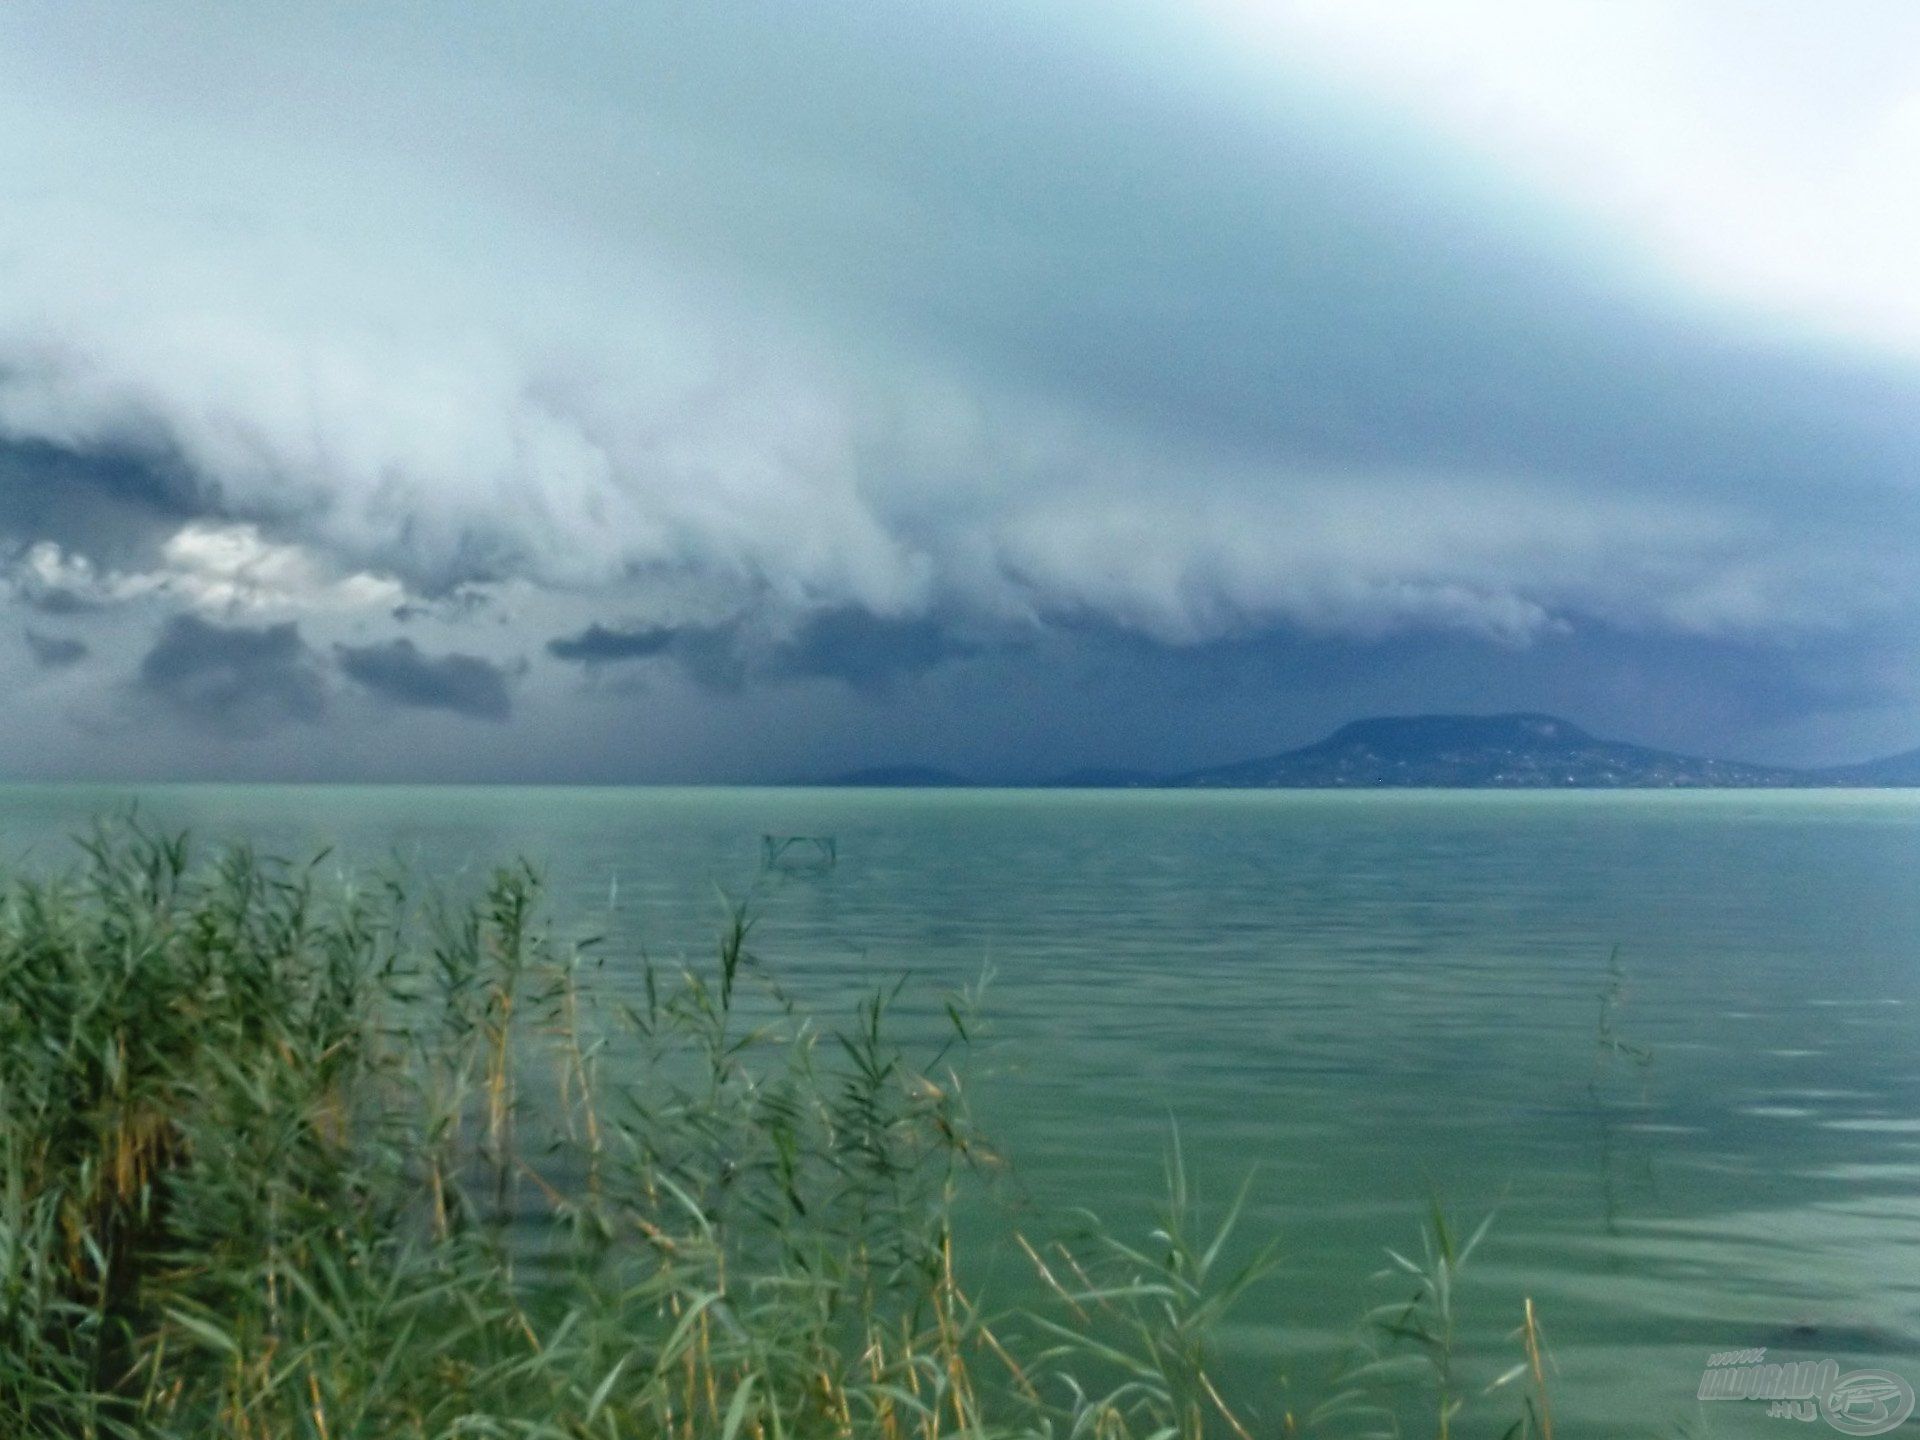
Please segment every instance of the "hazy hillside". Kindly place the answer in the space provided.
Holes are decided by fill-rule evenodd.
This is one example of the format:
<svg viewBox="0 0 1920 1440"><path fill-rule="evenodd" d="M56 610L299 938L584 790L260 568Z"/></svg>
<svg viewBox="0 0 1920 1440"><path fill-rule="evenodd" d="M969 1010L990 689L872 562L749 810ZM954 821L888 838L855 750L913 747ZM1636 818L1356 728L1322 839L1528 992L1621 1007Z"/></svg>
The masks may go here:
<svg viewBox="0 0 1920 1440"><path fill-rule="evenodd" d="M1844 767L1801 769L1682 754L1599 737L1564 719L1537 712L1488 715L1442 714L1370 718L1351 722L1318 742L1286 752L1172 775L1113 768L1085 768L1040 782L1041 788L1698 788L1891 787L1920 786L1920 750ZM981 783L935 766L893 765L856 771L827 783L879 787L957 787Z"/></svg>
<svg viewBox="0 0 1920 1440"><path fill-rule="evenodd" d="M1595 737L1567 721L1538 713L1488 716L1440 715L1374 718L1349 723L1321 742L1277 755L1199 770L1176 778L1173 784L1197 787L1636 787L1779 786L1809 783L1800 772L1684 755Z"/></svg>

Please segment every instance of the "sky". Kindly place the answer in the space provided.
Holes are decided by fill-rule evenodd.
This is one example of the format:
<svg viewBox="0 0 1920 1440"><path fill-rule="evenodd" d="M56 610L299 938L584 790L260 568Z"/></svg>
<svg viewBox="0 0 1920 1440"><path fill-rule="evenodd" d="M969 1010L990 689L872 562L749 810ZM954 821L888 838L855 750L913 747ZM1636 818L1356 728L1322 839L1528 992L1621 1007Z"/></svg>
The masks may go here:
<svg viewBox="0 0 1920 1440"><path fill-rule="evenodd" d="M1092 766L1172 771L1282 750L1367 713L1548 710L1616 738L1763 761L1830 764L1920 746L1920 8L1905 0L1762 6L1725 0L1026 0L645 0L277 7L26 2L0 8L0 675L0 776L626 782L790 779L909 761L1010 781Z"/></svg>

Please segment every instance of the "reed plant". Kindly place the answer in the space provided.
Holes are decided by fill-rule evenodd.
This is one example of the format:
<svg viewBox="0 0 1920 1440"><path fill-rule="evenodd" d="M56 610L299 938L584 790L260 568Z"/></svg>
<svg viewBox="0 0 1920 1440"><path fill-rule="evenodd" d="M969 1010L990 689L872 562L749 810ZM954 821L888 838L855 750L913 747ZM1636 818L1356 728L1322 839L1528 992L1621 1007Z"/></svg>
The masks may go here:
<svg viewBox="0 0 1920 1440"><path fill-rule="evenodd" d="M1035 1301L990 1313L974 1298L953 1221L989 1197L1000 1162L971 1121L964 1078L975 996L948 996L944 1034L909 1045L889 1019L897 986L869 995L844 1024L827 1024L796 1002L754 950L752 917L730 913L711 964L672 968L555 937L528 868L504 869L468 900L416 899L395 878L355 881L233 850L201 864L183 841L120 824L99 830L64 877L12 879L0 894L0 1435L256 1440L657 1437L661 1440L927 1440L956 1435L1162 1440L1394 1427L1426 1406L1332 1407L1319 1419L1238 1409L1215 1380L1213 1333L1232 1303L1273 1268L1269 1250L1227 1260L1237 1208L1203 1228L1176 1153L1159 1228L1139 1243L1116 1239L1093 1221L1022 1242L1045 1283ZM1447 1240L1403 1332L1443 1322L1460 1253ZM1519 1415L1519 1433L1552 1433L1530 1310L1524 1342L1541 1395ZM1440 1433L1455 1433L1457 1371L1438 1366Z"/></svg>

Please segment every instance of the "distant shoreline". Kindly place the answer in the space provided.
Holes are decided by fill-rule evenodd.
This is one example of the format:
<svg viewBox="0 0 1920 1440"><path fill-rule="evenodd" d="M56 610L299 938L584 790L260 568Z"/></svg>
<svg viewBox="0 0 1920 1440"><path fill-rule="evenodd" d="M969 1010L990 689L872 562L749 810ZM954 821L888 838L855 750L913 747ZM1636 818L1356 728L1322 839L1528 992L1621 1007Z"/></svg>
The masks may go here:
<svg viewBox="0 0 1920 1440"><path fill-rule="evenodd" d="M1170 783L1111 786L1008 781L964 781L934 785L896 785L827 780L581 780L258 778L169 778L131 779L51 778L0 779L0 790L69 790L132 794L146 790L245 789L406 791L419 790L620 792L625 791L735 791L1026 794L1068 793L1118 795L1144 793L1175 795L1286 793L1309 795L1358 794L1452 794L1485 793L1535 794L1788 793L1794 794L1901 793L1920 791L1920 784L1811 781L1803 784L1604 784L1568 785L1472 784L1188 785Z"/></svg>
<svg viewBox="0 0 1920 1440"><path fill-rule="evenodd" d="M271 785L382 789L428 787L519 789L795 789L1170 792L1273 790L1312 791L1846 791L1920 790L1920 749L1854 765L1794 767L1690 755L1594 736L1568 721L1539 713L1489 715L1416 715L1355 720L1314 744L1260 758L1172 773L1090 767L1036 780L981 779L939 766L906 764L871 767L826 777L761 780L545 780L287 777L15 778L0 785L89 787L106 791L196 785Z"/></svg>
<svg viewBox="0 0 1920 1440"><path fill-rule="evenodd" d="M1909 788L1920 784L1920 750L1854 765L1820 768L1779 766L1685 754L1598 737L1559 717L1528 712L1485 715L1441 714L1379 717L1352 721L1317 743L1265 757L1173 773L1088 768L1016 788L1097 789L1774 789ZM962 788L976 785L972 778L934 765L893 765L853 771L820 783L857 788Z"/></svg>

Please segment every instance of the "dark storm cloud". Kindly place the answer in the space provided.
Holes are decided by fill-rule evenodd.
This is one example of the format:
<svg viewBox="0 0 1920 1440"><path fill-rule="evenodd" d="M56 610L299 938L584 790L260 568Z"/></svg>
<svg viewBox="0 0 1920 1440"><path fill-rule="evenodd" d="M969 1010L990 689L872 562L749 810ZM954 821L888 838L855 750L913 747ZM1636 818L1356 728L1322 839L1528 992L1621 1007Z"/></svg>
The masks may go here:
<svg viewBox="0 0 1920 1440"><path fill-rule="evenodd" d="M190 724L319 716L325 688L305 634L360 686L403 706L513 722L500 764L573 763L565 720L625 671L687 692L688 734L805 690L825 730L858 713L939 746L1004 745L1035 757L1030 715L1060 732L1047 767L1230 759L1260 732L1362 709L1571 706L1595 730L1747 733L1919 703L1901 660L1919 629L1920 375L1913 348L1823 339L1728 291L1688 289L1661 244L1580 210L1582 175L1538 185L1314 70L1310 54L1230 55L1212 6L769 6L756 0L441 17L300 10L251 26L191 1L126 31L90 6L12 10L0 26L0 191L0 430L0 561L15 601L49 615L114 601L86 632L98 651L152 619L155 593L301 622L255 630L173 620L141 672ZM181 583L167 537L204 519L252 524L260 541ZM381 609L446 654L365 642L340 576L404 579ZM540 647L590 680L516 698L491 654ZM730 615L730 621L665 627L584 622L587 616ZM15 564L39 541L59 547L61 564Z"/></svg>
<svg viewBox="0 0 1920 1440"><path fill-rule="evenodd" d="M595 621L578 633L549 639L545 648L555 658L585 670L591 688L598 687L604 672L624 673L638 662L658 660L667 663L710 692L730 694L740 691L747 682L752 667L745 629L737 620L710 625L694 624L671 626L609 626ZM631 678L623 675L614 682L616 689L631 686Z"/></svg>
<svg viewBox="0 0 1920 1440"><path fill-rule="evenodd" d="M740 622L712 625L612 627L596 622L576 634L551 639L545 649L556 658L592 669L629 661L666 657L704 687L734 692L751 680L772 681L819 678L834 679L862 692L882 693L897 681L979 653L979 644L957 637L940 618L882 618L859 608L844 607L808 617L790 634L767 636Z"/></svg>
<svg viewBox="0 0 1920 1440"><path fill-rule="evenodd" d="M18 426L97 445L130 431L192 482L166 492L407 577L418 591L515 577L581 588L659 573L709 589L715 610L758 608L768 634L842 608L951 628L971 616L1096 614L1171 640L1298 626L1371 633L1383 625L1492 631L1632 609L1649 627L1769 627L1877 607L1920 519L1907 459L1920 445L1920 377L1909 363L1813 343L1675 293L1611 237L1415 126L1385 123L1302 68L1279 62L1258 86L1230 73L1177 9L1064 7L1044 17L871 4L777 8L718 0L697 9L584 9L535 25L358 28L311 15L249 37L266 56L327 55L326 92L378 98L384 120L353 105L255 115L248 147L349 155L378 244L344 221L321 248L303 248L309 197L297 169L239 168L256 223L206 231L192 193L227 194L243 154L211 144L181 178L184 219L105 323L95 293L47 258L46 304L73 310L73 336L0 384ZM186 10L181 33L145 38L170 85L165 114L225 135L241 99L204 80L195 39L227 36L218 12ZM461 183L375 141L398 119L445 146ZM579 235L511 230L580 213L613 250L575 249ZM425 68L445 84L399 98L380 87L390 65ZM131 159L112 154L82 173L111 201ZM507 52L517 108L497 104L496 67ZM57 95L65 69L28 66ZM1643 564L1595 563L1609 547Z"/></svg>
<svg viewBox="0 0 1920 1440"><path fill-rule="evenodd" d="M41 442L0 440L0 545L50 542L106 566L136 566L150 562L161 541L187 519L211 510L176 463L107 443L97 450L82 450ZM64 613L61 607L79 599L44 587L31 599L49 613Z"/></svg>
<svg viewBox="0 0 1920 1440"><path fill-rule="evenodd" d="M552 638L547 643L546 650L557 659L590 666L653 657L669 651L683 632L673 627L614 628L595 622L577 634Z"/></svg>
<svg viewBox="0 0 1920 1440"><path fill-rule="evenodd" d="M780 16L781 46L746 44L766 11L719 4L699 20L711 40L635 100L699 142L699 174L665 172L690 243L722 249L837 309L877 315L966 362L978 376L1207 445L1302 466L1463 468L1597 485L1714 493L1725 485L1801 498L1810 475L1862 489L1905 475L1920 431L1920 377L1911 365L1866 362L1679 299L1557 211L1416 135L1395 132L1301 84L1275 88L1257 122L1228 95L1210 103L1177 88L1143 94L1138 73L1082 50L1011 52L1009 34L955 11L845 9ZM773 162L828 182L783 187L779 206L741 203ZM641 21L664 56L682 18ZM808 104L815 91L860 97L849 105ZM1012 100L1009 73L1028 81Z"/></svg>
<svg viewBox="0 0 1920 1440"><path fill-rule="evenodd" d="M838 679L859 690L881 693L900 680L979 653L979 645L956 637L941 620L930 618L899 620L877 617L859 609L840 609L809 619L791 640L773 650L768 668L776 675Z"/></svg>
<svg viewBox="0 0 1920 1440"><path fill-rule="evenodd" d="M411 640L403 638L382 644L335 647L340 668L349 678L382 698L404 706L450 711L471 718L502 722L510 717L512 705L506 674L500 667L478 656L455 653L435 657L424 654Z"/></svg>
<svg viewBox="0 0 1920 1440"><path fill-rule="evenodd" d="M582 666L593 677L606 668L623 666L631 662L658 659L668 661L705 689L728 694L739 691L763 666L765 646L748 624L735 620L717 623L670 626L608 626L595 621L577 634L553 638L546 645L547 652L562 661Z"/></svg>
<svg viewBox="0 0 1920 1440"><path fill-rule="evenodd" d="M325 686L314 653L302 638L298 624L291 622L261 627L219 625L187 613L170 618L139 666L138 687L193 721L239 735L258 735L287 722L315 722L326 712Z"/></svg>
<svg viewBox="0 0 1920 1440"><path fill-rule="evenodd" d="M25 640L36 663L44 669L64 669L76 664L89 654L89 648L84 642L74 638L46 634L28 627L24 633Z"/></svg>
<svg viewBox="0 0 1920 1440"><path fill-rule="evenodd" d="M18 576L14 582L16 597L31 609L52 617L68 617L85 614L100 607L98 602L65 586L40 583L30 576Z"/></svg>

